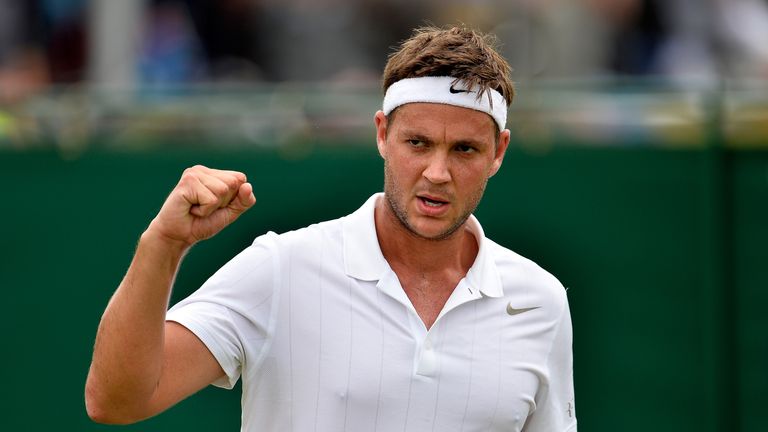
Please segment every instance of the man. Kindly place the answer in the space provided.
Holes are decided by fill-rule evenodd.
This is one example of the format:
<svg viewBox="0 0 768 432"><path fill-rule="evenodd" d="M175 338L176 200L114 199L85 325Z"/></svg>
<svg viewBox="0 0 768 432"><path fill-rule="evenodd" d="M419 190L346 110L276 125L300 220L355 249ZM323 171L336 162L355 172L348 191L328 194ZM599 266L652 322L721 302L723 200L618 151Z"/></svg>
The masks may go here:
<svg viewBox="0 0 768 432"><path fill-rule="evenodd" d="M563 285L537 265L487 239L472 214L482 196L487 180L499 170L511 135L505 127L506 109L514 94L507 64L491 47L485 37L465 28L418 30L388 61L384 74L385 104L375 116L378 149L385 162L385 192L371 197L359 210L345 217L284 234L267 233L222 268L195 293L165 313L173 279L185 251L196 242L214 235L256 202L244 174L199 167L188 169L140 240L132 264L101 320L85 394L89 415L96 421L127 424L156 414L209 384L230 388L243 377L242 431L368 430L445 431L576 431L572 379L570 317Z"/></svg>

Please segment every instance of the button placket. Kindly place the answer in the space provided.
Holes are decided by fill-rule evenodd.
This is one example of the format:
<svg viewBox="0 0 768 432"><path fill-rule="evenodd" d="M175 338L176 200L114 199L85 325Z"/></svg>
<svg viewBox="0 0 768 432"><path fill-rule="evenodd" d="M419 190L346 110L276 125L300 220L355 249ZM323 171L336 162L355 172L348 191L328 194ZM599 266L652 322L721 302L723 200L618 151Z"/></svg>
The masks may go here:
<svg viewBox="0 0 768 432"><path fill-rule="evenodd" d="M431 340L431 336L428 331L427 336L422 343L417 364L416 374L423 376L435 376L437 369L437 354Z"/></svg>

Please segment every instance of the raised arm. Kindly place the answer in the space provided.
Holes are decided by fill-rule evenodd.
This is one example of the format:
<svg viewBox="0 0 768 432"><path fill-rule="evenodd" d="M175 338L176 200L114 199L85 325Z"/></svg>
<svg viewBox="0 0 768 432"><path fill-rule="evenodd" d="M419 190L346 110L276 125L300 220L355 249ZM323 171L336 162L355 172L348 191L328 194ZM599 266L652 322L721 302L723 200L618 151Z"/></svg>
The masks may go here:
<svg viewBox="0 0 768 432"><path fill-rule="evenodd" d="M178 267L186 251L195 243L213 236L232 222L255 203L255 197L245 175L239 172L214 170L199 165L186 170L157 215L141 237L130 267L103 314L97 333L93 357L86 384L85 395L88 414L94 421L106 423L130 423L155 415L209 384L224 374L216 360L198 338L182 325L164 321L171 290Z"/></svg>

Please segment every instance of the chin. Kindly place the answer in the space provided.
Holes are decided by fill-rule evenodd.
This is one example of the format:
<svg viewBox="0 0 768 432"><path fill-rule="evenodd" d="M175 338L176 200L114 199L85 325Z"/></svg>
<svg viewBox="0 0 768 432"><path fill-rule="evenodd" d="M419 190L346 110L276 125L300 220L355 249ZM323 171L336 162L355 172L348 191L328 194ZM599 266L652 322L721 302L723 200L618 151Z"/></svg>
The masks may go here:
<svg viewBox="0 0 768 432"><path fill-rule="evenodd" d="M410 231L416 236L426 240L430 240L435 241L444 240L452 236L458 229L458 227L455 227L443 225L439 227L416 227L411 224Z"/></svg>

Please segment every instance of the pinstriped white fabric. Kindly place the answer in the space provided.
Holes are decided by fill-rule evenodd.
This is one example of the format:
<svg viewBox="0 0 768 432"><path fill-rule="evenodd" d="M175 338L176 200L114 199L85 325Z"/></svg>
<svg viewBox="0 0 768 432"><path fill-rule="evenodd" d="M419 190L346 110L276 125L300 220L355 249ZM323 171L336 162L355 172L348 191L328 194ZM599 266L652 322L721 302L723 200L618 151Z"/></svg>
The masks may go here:
<svg viewBox="0 0 768 432"><path fill-rule="evenodd" d="M271 233L261 237L208 280L201 289L172 308L167 316L197 334L219 361L227 375L214 384L231 388L237 380L243 378L243 431L562 431L575 426L571 362L571 328L565 292L557 280L538 266L486 238L475 218L469 220L481 249L467 276L459 283L433 327L427 331L379 249L372 217L377 194L352 215L280 235Z"/></svg>

